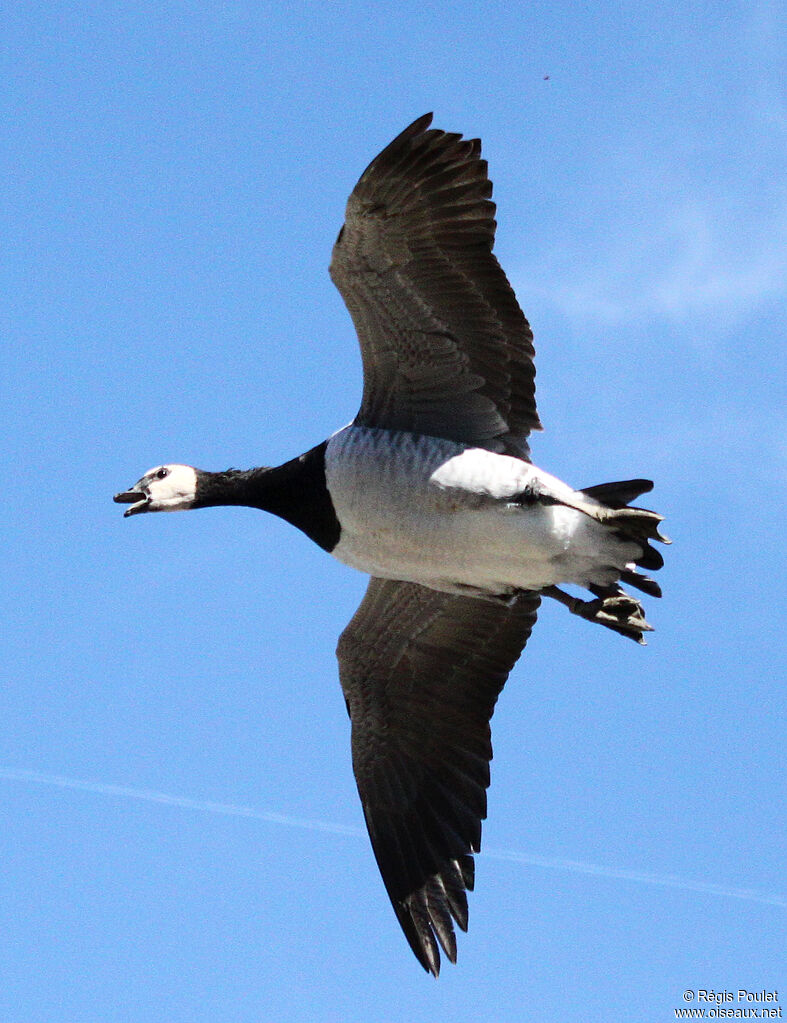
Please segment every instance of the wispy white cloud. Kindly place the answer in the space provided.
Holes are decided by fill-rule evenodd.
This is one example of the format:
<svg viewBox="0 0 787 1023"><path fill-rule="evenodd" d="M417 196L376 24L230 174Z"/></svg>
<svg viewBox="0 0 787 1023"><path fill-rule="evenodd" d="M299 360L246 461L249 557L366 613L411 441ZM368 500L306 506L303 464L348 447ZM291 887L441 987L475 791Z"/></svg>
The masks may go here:
<svg viewBox="0 0 787 1023"><path fill-rule="evenodd" d="M787 134L787 89L784 76L784 36L787 23L784 4L779 0L760 0L750 7L745 29L745 41L752 56L753 87L751 108L754 115L770 128Z"/></svg>
<svg viewBox="0 0 787 1023"><path fill-rule="evenodd" d="M756 210L737 209L734 202L708 197L685 198L665 205L652 196L638 216L620 216L617 223L584 230L574 242L564 239L536 265L518 268L511 277L520 294L535 295L569 319L581 325L622 326L655 319L671 322L704 322L711 330L697 336L699 346L704 336L715 337L719 331L731 329L763 305L784 295L787 272L787 197L781 196Z"/></svg>
<svg viewBox="0 0 787 1023"><path fill-rule="evenodd" d="M295 816L238 805L176 796L158 791L85 780L24 769L0 768L0 779L51 786L108 796L151 802L187 810L238 817L342 836L363 837L365 833L362 828ZM484 855L491 858L546 869L699 893L760 903L787 908L787 896L776 893L767 893L748 888L734 887L645 871L611 867L559 857L547 857L514 851L486 849Z"/></svg>
<svg viewBox="0 0 787 1023"><path fill-rule="evenodd" d="M535 295L579 326L623 326L654 319L693 327L697 347L745 321L770 302L784 301L787 278L787 190L784 185L784 137L787 132L787 91L784 74L785 9L780 0L757 0L744 11L737 31L734 61L748 73L715 82L705 104L674 108L671 130L617 137L607 174L594 178L592 157L582 203L550 245L540 245L527 265L508 267L521 295Z"/></svg>

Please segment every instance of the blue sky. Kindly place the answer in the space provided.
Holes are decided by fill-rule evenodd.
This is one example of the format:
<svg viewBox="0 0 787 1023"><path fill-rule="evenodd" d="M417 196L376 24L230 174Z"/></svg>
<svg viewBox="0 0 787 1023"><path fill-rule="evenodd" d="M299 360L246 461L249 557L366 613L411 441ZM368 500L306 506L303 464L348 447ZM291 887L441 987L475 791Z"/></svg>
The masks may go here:
<svg viewBox="0 0 787 1023"><path fill-rule="evenodd" d="M3 14L1 327L3 684L0 690L0 975L0 1019L9 1023L325 1021L667 1021L686 988L785 989L783 547L785 290L787 246L785 7L781 4L480 4L17 4ZM349 725L337 681L334 647L366 584L285 524L246 508L124 520L110 496L160 461L184 461L210 469L284 461L351 419L360 398L360 362L351 323L326 271L348 193L366 163L401 128L428 109L440 127L482 137L498 204L498 255L535 330L543 433L534 440L534 461L578 486L647 475L673 541L661 578L666 598L648 606L656 631L645 650L548 606L497 707L488 822L459 963L432 982L411 957L388 903L365 835L350 766Z"/></svg>

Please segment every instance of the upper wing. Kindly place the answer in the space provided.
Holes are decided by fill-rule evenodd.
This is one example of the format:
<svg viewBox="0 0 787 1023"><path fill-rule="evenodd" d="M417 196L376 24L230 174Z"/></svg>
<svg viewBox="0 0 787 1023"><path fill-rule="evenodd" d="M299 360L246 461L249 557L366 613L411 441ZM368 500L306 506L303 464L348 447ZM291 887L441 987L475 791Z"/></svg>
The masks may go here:
<svg viewBox="0 0 787 1023"><path fill-rule="evenodd" d="M353 766L374 853L395 912L414 953L426 970L438 975L440 957L435 935L452 963L457 955L452 918L466 931L467 903L465 889L473 889L473 852L479 851L492 753L489 722L498 696L532 629L539 603L538 594L525 592L510 606L437 592L415 584L372 578L362 604L340 638L337 652L342 686L351 718Z"/></svg>
<svg viewBox="0 0 787 1023"><path fill-rule="evenodd" d="M430 113L415 121L373 160L359 180L348 201L345 222L333 250L330 273L351 314L360 340L364 370L364 391L357 423L442 437L527 457L527 434L540 426L535 401L532 332L492 251L496 224L486 161L480 159L481 142L429 128Z"/></svg>

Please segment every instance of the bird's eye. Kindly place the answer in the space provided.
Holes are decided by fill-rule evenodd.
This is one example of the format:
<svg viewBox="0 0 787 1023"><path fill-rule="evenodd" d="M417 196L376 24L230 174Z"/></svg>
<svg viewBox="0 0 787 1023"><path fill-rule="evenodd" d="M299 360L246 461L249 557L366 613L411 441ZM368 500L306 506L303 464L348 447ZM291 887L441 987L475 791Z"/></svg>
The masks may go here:
<svg viewBox="0 0 787 1023"><path fill-rule="evenodd" d="M166 468L162 468L157 471L156 476L157 479L162 479L166 478L169 474L169 470Z"/></svg>

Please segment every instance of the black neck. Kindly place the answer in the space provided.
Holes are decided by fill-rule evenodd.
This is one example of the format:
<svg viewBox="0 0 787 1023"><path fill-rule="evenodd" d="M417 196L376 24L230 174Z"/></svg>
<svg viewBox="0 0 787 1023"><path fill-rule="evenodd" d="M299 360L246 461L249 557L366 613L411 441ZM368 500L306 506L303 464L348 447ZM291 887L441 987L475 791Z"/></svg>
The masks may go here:
<svg viewBox="0 0 787 1023"><path fill-rule="evenodd" d="M277 515L301 530L325 550L330 551L337 545L341 529L326 485L324 460L327 441L278 467L261 467L248 470L229 470L217 473L199 472L195 507L221 506L230 505L254 507Z"/></svg>

